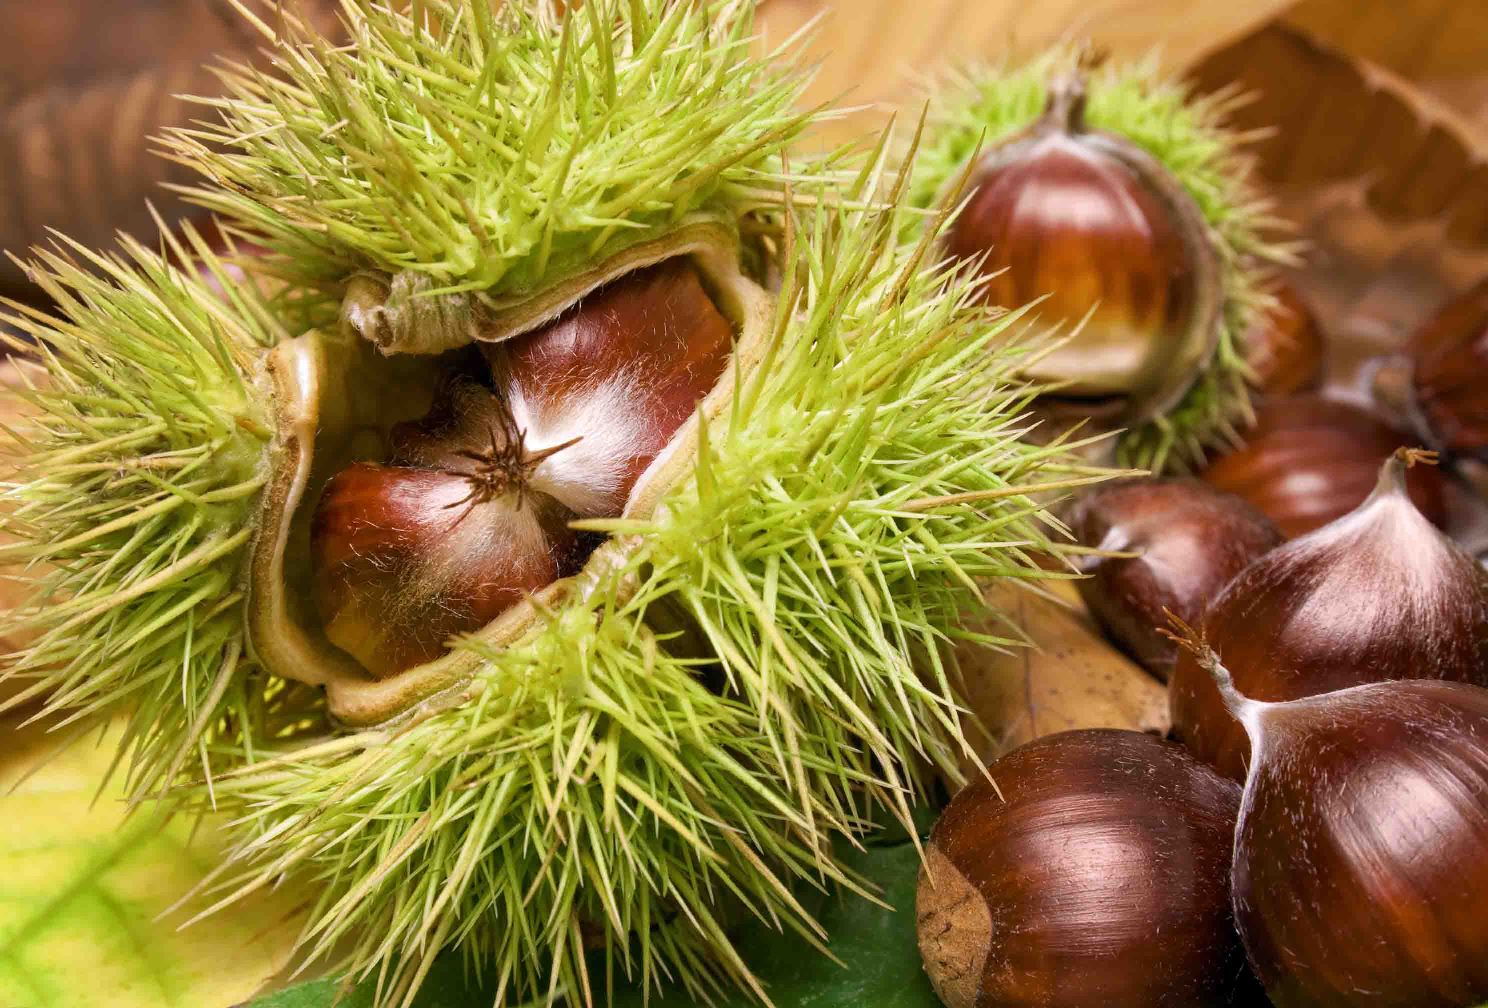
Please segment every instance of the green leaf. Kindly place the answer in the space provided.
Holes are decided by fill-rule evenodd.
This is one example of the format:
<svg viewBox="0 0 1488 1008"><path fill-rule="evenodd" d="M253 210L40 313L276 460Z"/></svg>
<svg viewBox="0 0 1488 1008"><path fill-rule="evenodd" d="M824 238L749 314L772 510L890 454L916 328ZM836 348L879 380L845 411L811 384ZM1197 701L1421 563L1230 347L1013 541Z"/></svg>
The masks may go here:
<svg viewBox="0 0 1488 1008"><path fill-rule="evenodd" d="M22 729L0 724L5 749L0 761L0 1004L8 1008L219 1008L251 995L284 968L302 920L296 904L306 893L260 896L183 930L178 927L196 908L165 913L217 864L219 853L209 826L192 835L184 821L165 822L158 813L127 818L118 787L102 787L117 743L117 727L100 743L89 737L57 755L58 739L35 727Z"/></svg>
<svg viewBox="0 0 1488 1008"><path fill-rule="evenodd" d="M831 936L830 948L842 965L812 951L798 938L755 923L741 930L738 947L778 1008L941 1008L923 972L916 943L914 901L920 855L912 843L903 841L846 855L843 863L881 889L882 899L895 909L889 911L847 893L818 896L818 918ZM435 968L415 1003L416 1008L485 1008L492 1003L493 994L467 986L459 959L447 955ZM364 985L337 1002L338 986L333 980L304 984L254 1002L249 1008L368 1008L373 1004L371 985ZM697 1002L682 990L654 991L648 1002L640 988L620 988L616 993L612 1008L696 1008ZM743 994L731 994L714 1003L720 1008L759 1008L758 1002Z"/></svg>

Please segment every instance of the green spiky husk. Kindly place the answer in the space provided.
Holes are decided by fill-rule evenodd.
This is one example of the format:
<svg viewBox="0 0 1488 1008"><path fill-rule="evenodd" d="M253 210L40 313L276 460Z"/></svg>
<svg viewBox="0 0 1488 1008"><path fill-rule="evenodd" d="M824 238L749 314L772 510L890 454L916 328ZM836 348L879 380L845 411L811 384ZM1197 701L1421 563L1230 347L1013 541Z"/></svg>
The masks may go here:
<svg viewBox="0 0 1488 1008"><path fill-rule="evenodd" d="M812 212L788 211L783 176L769 173L772 130L756 136L740 175L714 174L719 212L787 220L779 311L765 359L742 376L727 415L705 429L695 471L650 519L602 526L625 545L624 561L516 646L484 653L466 702L382 731L335 736L314 691L277 681L255 664L243 632L243 566L271 437L259 365L265 348L325 319L331 293L353 268L441 270L439 283L474 283L476 274L447 272L449 244L422 246L329 198L294 200L299 148L324 131L297 122L337 112L289 105L257 189L222 175L215 205L279 252L261 267L305 300L260 298L255 284L229 281L226 304L192 276L197 261L225 280L223 265L197 241L178 271L138 246L96 280L60 256L39 271L69 319L13 317L44 346L53 388L33 394L40 421L17 432L26 481L12 487L4 530L21 537L0 559L54 565L34 604L9 620L44 635L7 675L36 680L35 694L81 723L123 709L131 719L127 757L137 795L180 781L201 805L230 813L240 842L218 880L221 898L292 877L320 884L302 949L354 973L382 977L387 1004L405 1002L440 948L460 945L474 969L497 978L508 1001L603 994L612 973L706 992L752 981L725 933L733 914L751 913L821 941L790 887L846 880L832 858L833 839L860 834L878 807L905 815L934 767L954 775L961 736L946 648L982 577L1044 577L1032 558L1061 550L1041 494L1094 478L1059 446L1035 447L1021 439L1033 392L1010 377L1029 344L1017 318L979 308L974 285L923 266L933 242L900 243L904 216L874 170ZM520 255L499 271L535 288L570 271L566 260ZM366 77L392 97L427 85L406 59ZM379 215L410 197L386 179L349 173ZM648 229L661 234L689 193L656 186ZM538 21L516 14L478 31L560 38ZM633 3L627 9L652 28L694 6ZM610 225L569 233L573 264ZM368 9L367 38L382 38L400 16ZM329 67L343 56L309 47L295 53ZM433 125L396 141L422 152ZM555 203L548 218L582 219Z"/></svg>
<svg viewBox="0 0 1488 1008"><path fill-rule="evenodd" d="M208 183L184 190L190 200L248 228L275 253L274 272L296 288L335 291L357 269L412 274L420 296L447 296L495 309L522 299L631 246L658 237L691 215L749 231L751 212L779 203L779 156L814 118L793 107L804 83L787 48L761 59L751 53L754 3L722 0L683 4L599 0L555 21L545 0L484 5L462 0L425 0L404 12L366 0L345 0L344 19L353 44L337 48L282 21L272 28L279 76L271 79L241 65L221 71L228 96L210 101L221 121L177 131L166 140L172 156L205 175Z"/></svg>
<svg viewBox="0 0 1488 1008"><path fill-rule="evenodd" d="M1177 406L1152 422L1125 432L1117 443L1120 464L1162 472L1201 464L1207 448L1235 443L1251 415L1243 339L1268 301L1262 290L1270 267L1289 259L1288 249L1271 238L1279 226L1250 182L1238 139L1222 126L1226 97L1195 97L1161 74L1155 60L1105 66L1089 73L1086 119L1092 128L1122 134L1162 163L1193 199L1210 228L1221 261L1223 322L1214 354ZM1078 52L1055 50L1020 66L966 68L938 82L931 105L923 149L915 164L911 204L929 208L964 171L975 154L1028 128L1043 111L1049 81L1080 59Z"/></svg>

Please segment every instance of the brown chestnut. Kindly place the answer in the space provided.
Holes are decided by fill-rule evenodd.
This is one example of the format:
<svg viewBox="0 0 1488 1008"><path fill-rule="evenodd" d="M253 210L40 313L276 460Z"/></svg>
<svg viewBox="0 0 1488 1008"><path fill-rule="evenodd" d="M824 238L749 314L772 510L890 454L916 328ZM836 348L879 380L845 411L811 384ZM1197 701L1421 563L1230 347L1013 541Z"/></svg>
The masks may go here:
<svg viewBox="0 0 1488 1008"><path fill-rule="evenodd" d="M1288 702L1266 703L1243 696L1212 652L1199 646L1195 660L1212 675L1230 713L1246 728L1254 757L1247 777L1235 842L1233 892L1236 918L1250 960L1277 1008L1469 1008L1488 998L1488 704L1488 690L1461 683L1414 681L1375 683ZM1344 680L1366 677L1368 669L1352 669L1331 677Z"/></svg>
<svg viewBox="0 0 1488 1008"><path fill-rule="evenodd" d="M1239 448L1213 459L1199 475L1213 486L1240 496L1270 518L1287 538L1315 530L1348 513L1365 500L1376 485L1380 464L1399 448L1412 445L1412 439L1358 406L1312 394L1263 400L1258 406L1255 423ZM1426 518L1441 527L1446 522L1445 479L1435 467L1415 467L1407 478L1410 495Z"/></svg>
<svg viewBox="0 0 1488 1008"><path fill-rule="evenodd" d="M564 525L571 516L549 499L482 484L474 463L466 473L358 463L340 472L326 485L312 522L313 594L328 639L357 659L372 676L383 679L440 656L452 636L480 629L525 596L564 576L576 550L576 535Z"/></svg>
<svg viewBox="0 0 1488 1008"><path fill-rule="evenodd" d="M637 480L720 380L733 348L734 330L706 292L696 267L683 256L634 272L594 292L554 322L530 334L484 346L515 423L535 447L577 441L539 473L539 487L582 517L619 517Z"/></svg>
<svg viewBox="0 0 1488 1008"><path fill-rule="evenodd" d="M1081 569L1090 576L1075 583L1106 635L1161 681L1168 682L1178 646L1158 629L1167 627L1170 613L1195 623L1211 600L1252 561L1281 542L1281 536L1268 519L1238 497L1191 479L1132 480L1102 485L1084 493L1075 506L1071 524L1077 539L1084 545L1120 555L1087 557Z"/></svg>
<svg viewBox="0 0 1488 1008"><path fill-rule="evenodd" d="M1265 395L1287 395L1316 389L1322 379L1325 349L1324 337L1320 325L1295 288L1290 283L1279 283L1273 292L1274 302L1267 311L1261 313L1244 337L1245 360L1251 372L1253 386Z"/></svg>
<svg viewBox="0 0 1488 1008"><path fill-rule="evenodd" d="M1093 729L1046 736L1006 754L952 800L931 834L917 894L918 934L925 969L947 1008L982 1006L1142 1008L1232 1004L1247 982L1244 957L1230 914L1229 865L1240 791L1173 744L1139 732Z"/></svg>
<svg viewBox="0 0 1488 1008"><path fill-rule="evenodd" d="M1390 459L1380 471L1377 489L1362 506L1328 526L1276 548L1254 562L1225 588L1203 617L1204 634L1245 695L1264 701L1290 700L1371 681L1434 678L1488 685L1488 573L1469 555L1425 520L1405 492L1405 473L1414 453L1404 452ZM1230 716L1208 672L1185 650L1175 663L1168 691L1174 733L1196 756L1232 778L1242 779L1249 753L1245 730Z"/></svg>
<svg viewBox="0 0 1488 1008"><path fill-rule="evenodd" d="M1158 161L1124 136L1090 129L1085 122L1086 85L1077 71L1050 82L1045 113L1029 130L988 151L972 169L966 203L947 234L947 251L955 258L974 262L987 279L985 291L989 303L1016 307L1046 297L1037 310L1045 320L1082 324L1066 342L1026 368L1033 379L1060 383L1060 394L1080 399L1122 398L1126 422L1142 422L1171 408L1191 386L1196 371L1214 352L1219 330L1221 296L1218 257L1198 205Z"/></svg>
<svg viewBox="0 0 1488 1008"><path fill-rule="evenodd" d="M1432 445L1454 457L1469 458L1488 465L1488 280L1483 281L1448 305L1414 336L1410 348L1414 410Z"/></svg>

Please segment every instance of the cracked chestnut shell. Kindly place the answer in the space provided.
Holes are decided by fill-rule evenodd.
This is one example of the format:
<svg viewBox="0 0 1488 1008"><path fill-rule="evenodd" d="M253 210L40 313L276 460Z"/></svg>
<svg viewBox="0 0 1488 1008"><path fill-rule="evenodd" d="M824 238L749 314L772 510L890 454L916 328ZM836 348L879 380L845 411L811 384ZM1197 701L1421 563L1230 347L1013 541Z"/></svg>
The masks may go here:
<svg viewBox="0 0 1488 1008"><path fill-rule="evenodd" d="M1107 552L1136 554L1132 556L1089 556L1080 565L1088 577L1076 582L1079 592L1107 636L1162 682L1168 681L1179 647L1160 630L1169 626L1170 613L1189 623L1197 622L1212 599L1249 564L1283 540L1270 521L1244 501L1191 478L1128 480L1101 486L1081 495L1070 523L1080 543Z"/></svg>
<svg viewBox="0 0 1488 1008"><path fill-rule="evenodd" d="M1177 745L1139 732L1098 729L1047 735L1000 758L954 798L931 833L917 896L918 936L926 971L947 1008L1092 1008L1203 1008L1234 1003L1250 988L1241 946L1232 922L1229 877L1231 847L1241 789L1200 764Z"/></svg>
<svg viewBox="0 0 1488 1008"><path fill-rule="evenodd" d="M987 152L971 172L966 205L949 229L946 246L952 257L972 261L986 277L986 300L995 305L1020 306L1045 297L1037 309L1042 319L1080 327L1068 341L1024 368L1030 378L1062 384L1055 395L1083 400L1119 399L1124 404L1118 419L1135 424L1165 412L1180 399L1214 351L1218 338L1222 297L1218 257L1198 205L1154 157L1123 136L1088 128L1085 118L1086 90L1083 75L1074 73L1051 82L1045 113L1028 131Z"/></svg>

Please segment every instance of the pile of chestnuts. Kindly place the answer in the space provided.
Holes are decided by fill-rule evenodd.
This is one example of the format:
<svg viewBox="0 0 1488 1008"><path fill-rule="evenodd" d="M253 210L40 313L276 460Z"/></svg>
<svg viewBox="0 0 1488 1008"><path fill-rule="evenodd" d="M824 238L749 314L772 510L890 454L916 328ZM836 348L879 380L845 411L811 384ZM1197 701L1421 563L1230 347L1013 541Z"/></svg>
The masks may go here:
<svg viewBox="0 0 1488 1008"><path fill-rule="evenodd" d="M1079 593L1105 637L1168 688L1170 737L1116 728L1070 731L1038 738L998 757L952 799L928 839L917 899L919 943L926 972L947 1008L1200 1008L1273 1004L1285 1008L1474 1008L1488 1002L1488 568L1449 535L1479 473L1488 473L1488 280L1444 308L1396 355L1375 360L1353 387L1331 374L1327 333L1295 286L1277 280L1238 348L1254 401L1228 442L1209 447L1194 476L1121 479L1081 493L1066 515L1081 545ZM1047 312L1086 319L1077 337L1041 359L1067 396L1172 405L1173 368L1190 373L1212 297L1212 266L1191 236L1192 210L1158 169L1122 139L1087 127L1079 76L1050 81L1044 116L970 166L966 203L947 250L986 274L988 296L1013 304L1048 293Z"/></svg>
<svg viewBox="0 0 1488 1008"><path fill-rule="evenodd" d="M1081 587L1107 633L1169 684L1173 741L1121 729L1069 732L1037 740L997 759L951 802L930 836L918 900L921 951L931 980L947 1006L1217 1006L1273 1004L1287 1008L1470 1008L1488 1000L1488 571L1427 520L1409 492L1409 475L1436 462L1435 453L1404 448L1386 459L1365 502L1316 530L1284 542L1268 520L1239 499L1194 480L1137 480L1088 492L1075 511L1075 528L1102 551Z"/></svg>

